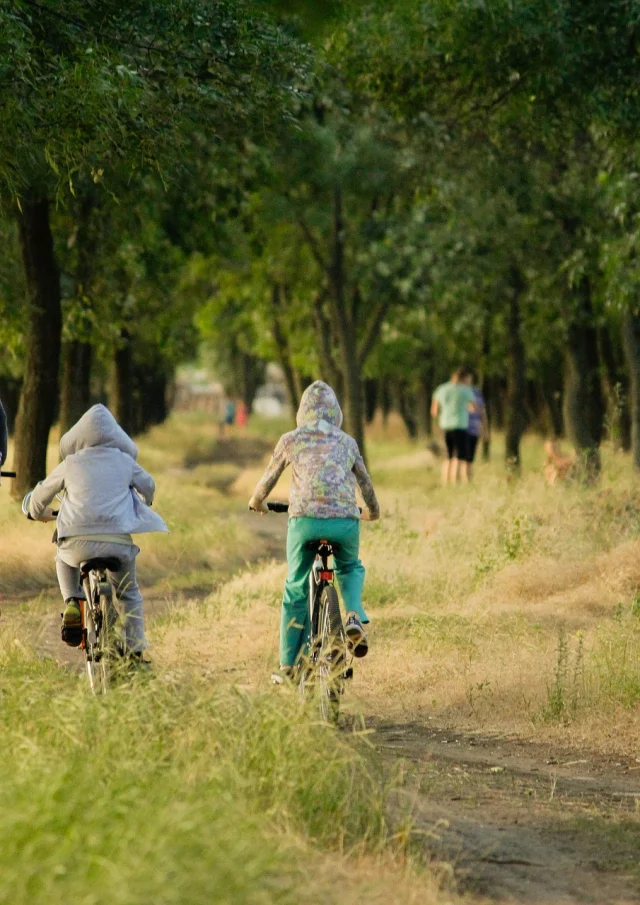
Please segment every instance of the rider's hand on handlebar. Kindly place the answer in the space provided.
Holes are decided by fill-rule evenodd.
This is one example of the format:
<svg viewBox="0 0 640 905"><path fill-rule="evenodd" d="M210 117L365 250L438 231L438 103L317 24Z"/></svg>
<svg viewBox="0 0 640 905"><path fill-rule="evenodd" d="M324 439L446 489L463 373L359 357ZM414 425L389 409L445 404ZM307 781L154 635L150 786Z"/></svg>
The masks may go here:
<svg viewBox="0 0 640 905"><path fill-rule="evenodd" d="M42 522L49 522L56 521L58 512L53 510L51 506L47 506L43 514L38 520Z"/></svg>
<svg viewBox="0 0 640 905"><path fill-rule="evenodd" d="M269 511L265 501L256 501L254 497L252 497L249 502L249 510L254 511L264 514L268 513Z"/></svg>
<svg viewBox="0 0 640 905"><path fill-rule="evenodd" d="M361 515L360 517L362 521L374 521L379 520L380 516L379 512L374 514L372 514L370 510L366 508L362 508Z"/></svg>

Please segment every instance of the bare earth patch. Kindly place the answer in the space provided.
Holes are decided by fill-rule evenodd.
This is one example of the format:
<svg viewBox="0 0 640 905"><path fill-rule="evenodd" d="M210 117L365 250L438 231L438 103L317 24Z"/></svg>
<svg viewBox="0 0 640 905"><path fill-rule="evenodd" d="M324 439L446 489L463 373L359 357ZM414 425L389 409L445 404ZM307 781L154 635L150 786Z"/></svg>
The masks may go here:
<svg viewBox="0 0 640 905"><path fill-rule="evenodd" d="M611 760L596 754L523 741L499 735L465 734L410 723L392 724L375 722L377 745L391 763L403 762L405 771L400 799L411 801L416 833L435 863L451 864L460 890L495 901L527 903L629 903L640 901L640 873L637 856L639 842L640 760Z"/></svg>

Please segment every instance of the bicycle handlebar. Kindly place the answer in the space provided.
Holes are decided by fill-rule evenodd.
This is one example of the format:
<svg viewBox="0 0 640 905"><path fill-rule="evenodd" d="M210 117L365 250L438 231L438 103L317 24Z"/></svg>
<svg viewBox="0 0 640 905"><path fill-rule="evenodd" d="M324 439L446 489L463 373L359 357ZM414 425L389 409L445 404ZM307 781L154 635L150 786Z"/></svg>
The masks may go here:
<svg viewBox="0 0 640 905"><path fill-rule="evenodd" d="M289 504L275 501L273 502L267 502L267 508L272 512L281 513L285 513L289 511Z"/></svg>
<svg viewBox="0 0 640 905"><path fill-rule="evenodd" d="M289 510L289 505L290 504L276 501L271 502L267 502L267 508L270 512L281 513L287 513ZM361 507L358 507L361 514L363 510ZM250 511L256 511L258 510L250 509Z"/></svg>

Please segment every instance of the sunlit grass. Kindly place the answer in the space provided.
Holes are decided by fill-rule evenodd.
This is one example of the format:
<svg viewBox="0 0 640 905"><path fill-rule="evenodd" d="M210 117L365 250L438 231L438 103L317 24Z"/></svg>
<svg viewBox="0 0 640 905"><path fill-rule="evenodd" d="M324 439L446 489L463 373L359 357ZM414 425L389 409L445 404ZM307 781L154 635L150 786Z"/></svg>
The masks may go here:
<svg viewBox="0 0 640 905"><path fill-rule="evenodd" d="M147 685L120 687L107 702L90 699L83 681L32 653L35 627L57 609L50 527L27 523L2 487L0 498L0 586L11 618L0 636L0 726L1 812L13 816L0 827L0 903L43 901L244 903L331 902L431 902L438 897L427 876L413 874L385 819L385 782L363 736L358 742L317 724L294 693L271 691L268 675L277 663L279 612L284 574L283 518L248 516L245 504L282 426L249 425L247 459L226 460L217 425L198 415L176 416L140 440L141 461L158 479L156 506L171 527L171 535L141 537L140 573L145 594L162 598L161 614L148 625L157 678ZM536 437L526 439L522 479L507 482L497 439L491 463L480 463L471 487L441 488L438 461L421 443L408 442L395 421L386 433L377 424L368 439L371 470L381 499L383 519L362 527L362 556L367 568L365 602L372 618L370 654L358 666L343 703L359 727L374 717L508 731L611 751L636 751L640 736L640 500L627 458L605 448L605 471L598 487L547 487L541 478L542 445ZM188 469L184 457L196 450L199 462ZM287 479L272 495L287 498ZM258 461L256 439L263 444L264 460Z"/></svg>
<svg viewBox="0 0 640 905"><path fill-rule="evenodd" d="M165 677L119 686L105 699L93 699L79 680L48 661L36 660L19 644L0 635L0 767L3 779L0 789L0 902L10 904L79 902L108 903L228 903L232 905L301 902L355 902L369 891L369 883L359 876L359 859L400 855L385 818L386 785L367 745L341 739L330 727L318 725L297 697L247 694L191 676ZM413 901L412 881L395 868L402 901ZM340 885L325 877L324 852L332 852ZM391 892L381 868L382 889Z"/></svg>

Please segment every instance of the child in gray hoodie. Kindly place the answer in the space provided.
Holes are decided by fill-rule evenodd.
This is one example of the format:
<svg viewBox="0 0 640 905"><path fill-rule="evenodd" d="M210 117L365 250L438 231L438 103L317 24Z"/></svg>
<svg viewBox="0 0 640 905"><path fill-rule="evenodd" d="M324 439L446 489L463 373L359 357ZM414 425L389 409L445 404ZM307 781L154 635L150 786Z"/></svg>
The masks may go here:
<svg viewBox="0 0 640 905"><path fill-rule="evenodd" d="M169 531L162 518L150 509L155 491L154 479L137 463L137 447L104 405L94 405L60 440L61 464L24 499L23 510L34 520L46 519L55 496L61 494L56 533L57 550L56 565L61 592L66 605L63 615L63 626L74 629L81 624L81 615L78 600L85 598L80 582L80 564L92 558L114 558L121 566L109 575L117 597L123 605L125 637L128 652L139 658L147 646L144 629L142 596L136 580L136 556L140 551L133 541L132 534Z"/></svg>

